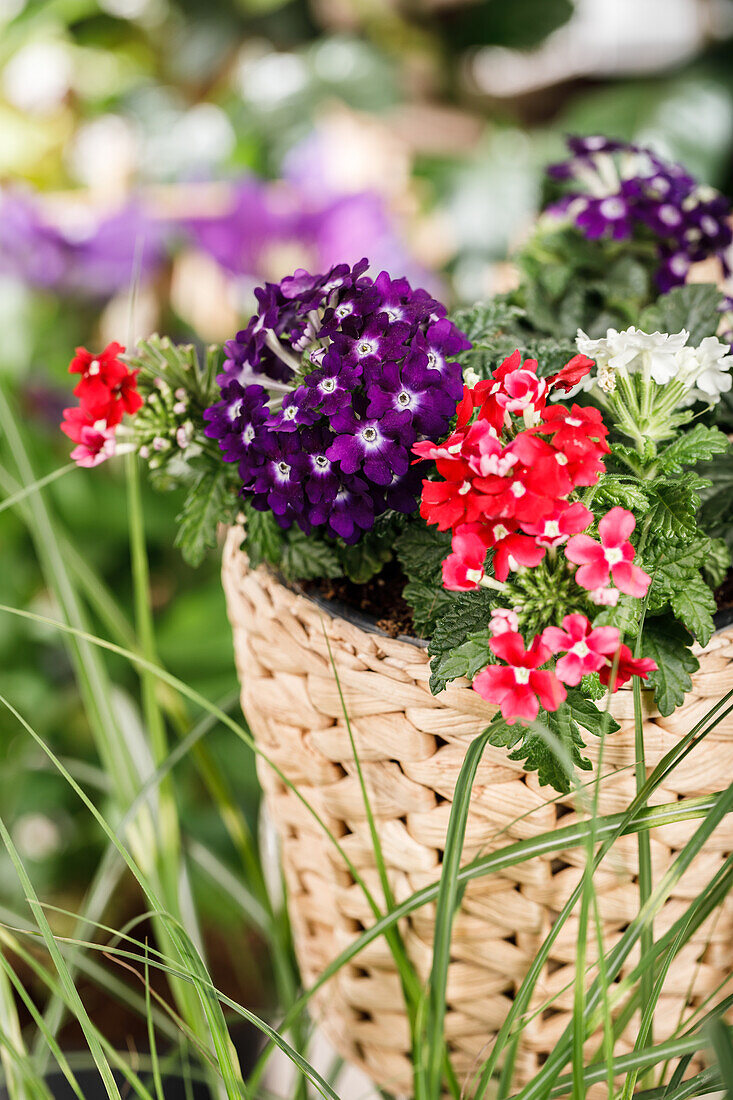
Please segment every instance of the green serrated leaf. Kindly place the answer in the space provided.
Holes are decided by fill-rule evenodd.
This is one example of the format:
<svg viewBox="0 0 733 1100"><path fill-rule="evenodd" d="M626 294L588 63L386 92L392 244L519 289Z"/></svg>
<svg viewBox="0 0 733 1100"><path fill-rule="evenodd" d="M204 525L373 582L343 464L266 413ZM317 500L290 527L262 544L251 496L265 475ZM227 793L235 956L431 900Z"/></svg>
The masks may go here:
<svg viewBox="0 0 733 1100"><path fill-rule="evenodd" d="M653 659L658 666L658 670L649 674L648 683L654 688L656 705L663 716L671 714L684 700L685 695L692 687L691 674L698 669L699 663L690 650L692 639L687 630L670 616L664 616L645 621L642 639L642 656Z"/></svg>
<svg viewBox="0 0 733 1100"><path fill-rule="evenodd" d="M658 478L650 485L649 494L650 505L648 515L650 538L658 540L679 539L688 539L694 536L698 529L697 514L701 504L699 491L707 483L696 474L691 473L671 479Z"/></svg>
<svg viewBox="0 0 733 1100"><path fill-rule="evenodd" d="M496 713L485 732L489 733L489 743L495 747L512 749L522 738L526 729L519 723L509 724L503 717L500 712Z"/></svg>
<svg viewBox="0 0 733 1100"><path fill-rule="evenodd" d="M706 337L716 333L720 319L718 307L722 299L721 291L714 284L687 284L676 288L659 298L641 314L638 327L643 331L650 333L654 331L676 333L685 329L690 333L688 344L695 347Z"/></svg>
<svg viewBox="0 0 733 1100"><path fill-rule="evenodd" d="M702 646L706 646L714 630L713 616L716 610L716 601L708 585L698 573L689 579L685 584L672 593L671 605L676 617L680 620Z"/></svg>
<svg viewBox="0 0 733 1100"><path fill-rule="evenodd" d="M593 735L599 736L604 732L608 734L614 733L621 729L619 725L606 710L601 710L577 688L568 688L566 704L570 709L572 716L579 725ZM598 682L604 694L606 689Z"/></svg>
<svg viewBox="0 0 733 1100"><path fill-rule="evenodd" d="M628 303L636 301L640 302L648 298L650 286L650 280L649 273L643 264L630 255L622 255L609 266L600 289L605 296Z"/></svg>
<svg viewBox="0 0 733 1100"><path fill-rule="evenodd" d="M472 306L454 312L451 317L455 324L467 337L475 345L488 338L492 338L514 325L518 318L522 317L524 311L519 307L510 303L506 296L498 295L492 298L476 303Z"/></svg>
<svg viewBox="0 0 733 1100"><path fill-rule="evenodd" d="M447 610L456 598L442 587L442 562L450 552L451 542L450 532L439 532L434 526L428 527L420 518L407 524L394 542L397 555L408 582L402 594L411 607L414 627L421 636L430 635L439 617Z"/></svg>
<svg viewBox="0 0 733 1100"><path fill-rule="evenodd" d="M499 723L489 739L492 744L510 747L515 746L508 759L522 761L525 771L536 771L541 785L549 785L561 793L569 793L573 785L564 761L556 750L553 739L559 742L573 766L590 771L592 766L589 760L582 755L581 751L585 746L578 725L569 708L563 703L556 712L543 712L540 719L526 727L517 725L516 729Z"/></svg>
<svg viewBox="0 0 733 1100"><path fill-rule="evenodd" d="M710 551L710 540L704 537L693 538L676 545L660 540L657 544L646 548L644 556L644 566L653 578L648 597L648 606L651 611L660 610L671 600L673 593L680 591L683 587L699 576L699 571L704 564Z"/></svg>
<svg viewBox="0 0 733 1100"><path fill-rule="evenodd" d="M277 523L273 514L268 511L261 511L254 509L249 501L244 504L245 520L245 545L251 568L255 568L264 562L273 565L280 566L284 542L284 533Z"/></svg>
<svg viewBox="0 0 733 1100"><path fill-rule="evenodd" d="M315 535L306 535L298 528L292 527L284 533L284 540L280 562L280 568L285 578L290 581L337 577L342 575L343 571L334 547Z"/></svg>
<svg viewBox="0 0 733 1100"><path fill-rule="evenodd" d="M723 583L731 566L731 552L724 539L710 539L710 548L702 567L704 577L709 586L714 589Z"/></svg>
<svg viewBox="0 0 733 1100"><path fill-rule="evenodd" d="M408 581L403 590L403 597L411 608L413 624L416 634L420 637L430 637L439 618L448 611L456 599L456 595L435 584L421 580Z"/></svg>
<svg viewBox="0 0 733 1100"><path fill-rule="evenodd" d="M730 444L727 438L719 429L697 424L694 428L683 433L660 453L658 460L658 467L663 473L680 474L686 466L692 466L701 461L712 459L715 455L723 455L730 451Z"/></svg>
<svg viewBox="0 0 733 1100"><path fill-rule="evenodd" d="M598 673L591 673L584 677L579 688L580 691L585 698L596 701L604 697L607 693L607 689L600 681Z"/></svg>
<svg viewBox="0 0 733 1100"><path fill-rule="evenodd" d="M640 600L628 597L622 597L616 606L606 608L594 618L594 626L614 626L619 629L622 635L629 635L633 637L638 631L641 612Z"/></svg>
<svg viewBox="0 0 733 1100"><path fill-rule="evenodd" d="M452 654L469 639L476 641L475 636L483 632L486 654L485 665L491 658L488 643L488 623L495 596L484 588L478 591L460 594L453 599L451 607L437 620L428 651L432 658L430 688L434 695L443 690L449 681L461 675L468 675L469 660L478 654L473 647L461 655L460 671L455 671L455 665L451 661Z"/></svg>
<svg viewBox="0 0 733 1100"><path fill-rule="evenodd" d="M645 513L649 507L649 498L642 488L643 482L628 480L618 480L611 475L607 475L598 482L593 498L594 506L603 506L609 509L615 506L621 506L630 510Z"/></svg>
<svg viewBox="0 0 733 1100"><path fill-rule="evenodd" d="M395 550L407 578L440 583L442 575L442 563L451 551L451 532L439 532L435 526L429 526L421 520L417 520L407 525L395 540Z"/></svg>
<svg viewBox="0 0 733 1100"><path fill-rule="evenodd" d="M472 634L461 644L431 661L430 687L433 694L437 694L445 688L449 682L460 677L467 677L471 679L493 659L489 646L489 636L487 628L482 633Z"/></svg>
<svg viewBox="0 0 733 1100"><path fill-rule="evenodd" d="M228 469L223 468L202 473L192 486L187 496L182 510L177 519L178 528L174 544L180 548L183 557L191 565L196 566L200 564L207 550L216 546L218 523L230 523L239 504L238 498L232 494Z"/></svg>

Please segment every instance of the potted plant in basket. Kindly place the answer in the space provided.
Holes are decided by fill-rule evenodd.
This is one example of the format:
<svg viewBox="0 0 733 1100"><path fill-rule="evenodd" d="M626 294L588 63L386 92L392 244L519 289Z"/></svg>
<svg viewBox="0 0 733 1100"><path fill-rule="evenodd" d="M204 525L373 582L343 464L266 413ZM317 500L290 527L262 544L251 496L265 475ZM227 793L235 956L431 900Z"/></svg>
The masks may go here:
<svg viewBox="0 0 733 1100"><path fill-rule="evenodd" d="M726 542L700 525L701 494L710 487L695 467L729 453L728 439L713 421L721 396L731 390L729 347L716 336L726 304L714 285L682 285L688 266L731 243L721 198L699 190L687 174L642 151L587 138L554 177L582 179L592 193L573 192L546 214L521 254L519 289L451 317L434 297L385 272L370 277L366 260L315 276L303 270L258 290L258 312L224 348L198 353L154 336L126 356L118 344L95 356L80 348L69 369L81 375L63 425L79 463L94 466L116 450L135 448L160 488L187 487L176 541L192 563L215 544L218 524L228 525L224 577L248 721L262 753L260 771L271 814L280 831L296 945L305 979L316 980L332 957L381 911L448 871L451 829L465 842L464 858L549 828L590 808L613 814L646 797L648 777L706 705L722 697L732 652L729 631L715 632L715 596L731 564ZM470 1080L477 1056L518 1011L538 1010L516 1054L516 1081L550 1073L573 1008L566 998L549 1018L538 1009L548 991L573 981L572 927L566 923L548 956L545 986L523 1002L523 979L544 936L579 885L573 854L556 852L470 884L455 917L451 985L445 998L449 957L427 964L424 947L452 924L457 893L446 886L435 915L415 912L385 950L356 960L329 984L317 1010L336 1047L393 1091L440 1087L441 1078ZM613 938L652 897L652 850L646 834L603 882L600 925ZM707 795L720 784L718 769L733 762L733 729L723 721L664 787L671 798ZM701 949L678 965L671 1011L705 997L725 976L731 957L702 960ZM448 1064L432 1050L420 1061L420 1003L403 968L406 959L419 981L431 974L430 1026L447 1036ZM678 824L654 843L655 870L662 875L694 826ZM663 924L673 921L677 894L670 888ZM467 782L474 794L461 810L456 792ZM625 1017L617 1038L633 1037L635 1025Z"/></svg>

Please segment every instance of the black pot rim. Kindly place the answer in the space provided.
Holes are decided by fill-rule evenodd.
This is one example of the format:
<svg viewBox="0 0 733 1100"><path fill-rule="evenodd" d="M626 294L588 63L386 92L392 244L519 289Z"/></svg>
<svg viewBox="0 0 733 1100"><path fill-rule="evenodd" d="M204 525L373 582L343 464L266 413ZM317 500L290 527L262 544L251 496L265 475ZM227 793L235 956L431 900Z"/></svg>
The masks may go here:
<svg viewBox="0 0 733 1100"><path fill-rule="evenodd" d="M410 644L421 649L427 649L430 640L411 635L400 634L395 637L380 628L374 616L367 614L336 598L328 598L306 591L300 583L287 581L278 571L272 569L273 574L280 584L311 602L331 616L340 618L368 633L391 638ZM733 606L719 610L714 616L715 629L714 635L733 625Z"/></svg>

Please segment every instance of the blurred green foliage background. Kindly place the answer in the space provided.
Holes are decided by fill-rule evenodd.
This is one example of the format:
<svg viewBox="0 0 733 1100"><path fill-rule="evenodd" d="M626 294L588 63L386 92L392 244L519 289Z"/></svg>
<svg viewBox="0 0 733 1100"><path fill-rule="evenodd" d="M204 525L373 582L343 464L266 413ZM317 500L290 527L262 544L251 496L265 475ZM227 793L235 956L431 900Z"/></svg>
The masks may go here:
<svg viewBox="0 0 733 1100"><path fill-rule="evenodd" d="M541 202L543 166L562 155L564 132L599 132L652 144L728 194L733 186L732 0L296 0L0 0L0 380L19 415L37 478L67 461L68 442L56 429L72 387L66 371L73 349L160 331L205 341L223 339L249 316L253 286L299 265L357 258L372 240L382 262L427 282L452 303L476 300L510 278L504 262ZM172 545L178 498L145 492L144 502L159 653L169 670L215 701L236 689L231 643L215 555L196 573L184 566ZM100 839L68 786L48 770L39 751L3 710L0 714L0 808L41 888L70 900L82 893L99 855ZM0 618L0 688L80 775L104 786L66 652L57 635L4 616ZM74 470L46 489L47 499L75 551L108 585L124 615L132 616L125 484L114 461L98 471ZM113 246L116 276L108 287L76 278L74 247L133 197L161 243L155 264L145 268L133 311L129 305L137 232L126 228ZM11 508L0 513L0 602L55 615L22 515ZM228 853L226 831L194 772L183 765L178 774L186 830ZM257 790L252 761L224 730L208 738L250 820L256 818ZM121 712L139 722L133 678L125 661L110 659ZM11 494L19 476L7 440L0 440L0 494ZM62 233L72 256L68 273L51 271L59 244L52 232ZM17 885L0 858L0 902L11 900ZM8 204L20 198L31 212L21 227ZM225 927L226 911L216 901L208 917Z"/></svg>

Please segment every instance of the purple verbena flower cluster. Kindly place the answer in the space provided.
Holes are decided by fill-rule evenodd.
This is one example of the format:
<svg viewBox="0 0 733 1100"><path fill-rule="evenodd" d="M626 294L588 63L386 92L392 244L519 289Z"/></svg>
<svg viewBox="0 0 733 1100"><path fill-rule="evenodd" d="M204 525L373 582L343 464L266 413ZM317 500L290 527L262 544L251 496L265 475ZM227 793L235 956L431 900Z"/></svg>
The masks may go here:
<svg viewBox="0 0 733 1100"><path fill-rule="evenodd" d="M659 260L656 281L662 292L684 283L691 264L714 256L720 258L727 276L729 270L725 254L733 238L729 223L730 205L725 197L711 187L701 185L680 166L664 160L648 149L598 136L567 138L572 157L547 169L551 178L571 184L572 188L561 200L548 208L551 213L569 215L586 237L593 239L604 237L620 240L636 236L653 239L657 244Z"/></svg>
<svg viewBox="0 0 733 1100"><path fill-rule="evenodd" d="M353 544L387 508L406 514L416 510L423 476L411 466L411 448L418 439L445 436L462 391L462 371L454 356L471 345L447 318L445 308L424 290L413 290L405 278L393 279L384 271L373 280L365 274L369 262L365 259L351 267L343 263L316 277L302 270L276 284L267 284L256 291L260 310L226 347L224 370L218 378L222 400L206 411L206 435L218 440L226 461L238 462L243 495L259 510L271 510L282 528L296 523L307 534L315 528Z"/></svg>

